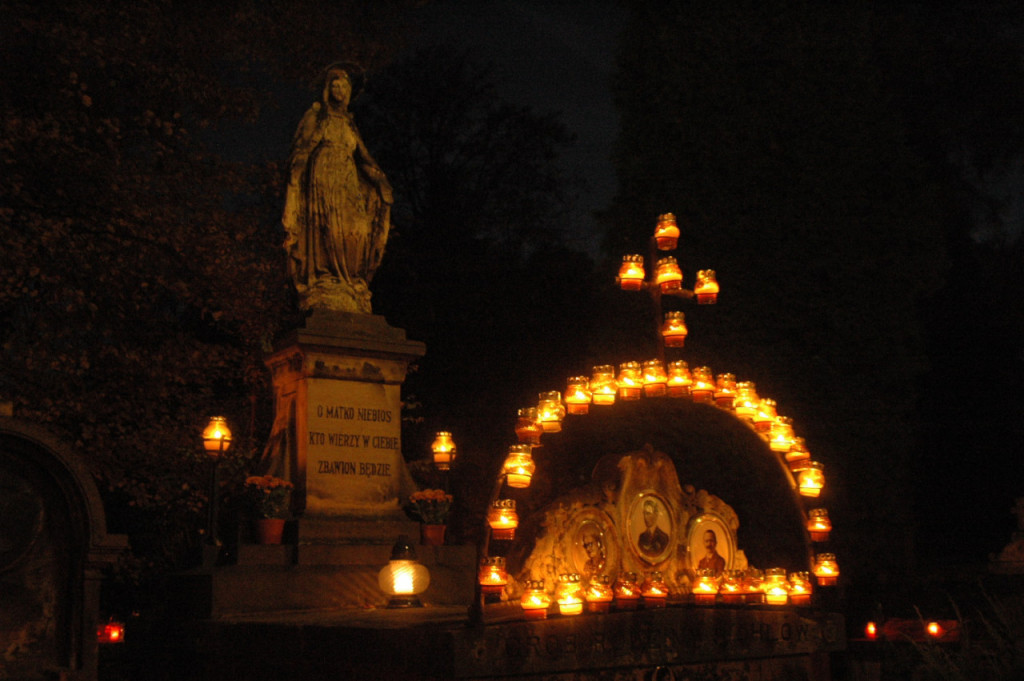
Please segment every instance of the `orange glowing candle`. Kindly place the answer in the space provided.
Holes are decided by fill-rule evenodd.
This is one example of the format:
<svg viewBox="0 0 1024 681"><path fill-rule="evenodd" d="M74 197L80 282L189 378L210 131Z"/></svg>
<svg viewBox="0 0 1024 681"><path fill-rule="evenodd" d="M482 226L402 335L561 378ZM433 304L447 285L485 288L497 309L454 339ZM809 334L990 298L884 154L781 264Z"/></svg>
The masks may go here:
<svg viewBox="0 0 1024 681"><path fill-rule="evenodd" d="M808 518L806 526L812 541L817 542L824 542L828 540L832 525L827 512L826 508L816 508L808 510Z"/></svg>
<svg viewBox="0 0 1024 681"><path fill-rule="evenodd" d="M744 573L742 585L742 590L744 594L744 602L747 604L760 604L764 603L763 581L764 576L762 570L751 568Z"/></svg>
<svg viewBox="0 0 1024 681"><path fill-rule="evenodd" d="M636 362L627 362L621 364L617 381L618 385L619 397L623 400L637 400L641 398L643 380L640 365Z"/></svg>
<svg viewBox="0 0 1024 681"><path fill-rule="evenodd" d="M791 471L796 473L803 469L810 460L810 454L806 446L804 438L795 436L789 450L785 455L787 463Z"/></svg>
<svg viewBox="0 0 1024 681"><path fill-rule="evenodd" d="M567 382L567 387L564 400L567 406L568 413L574 415L583 415L589 413L589 408L592 398L592 393L589 387L589 382L586 376L570 377Z"/></svg>
<svg viewBox="0 0 1024 681"><path fill-rule="evenodd" d="M496 540L513 540L519 520L515 507L515 499L498 499L493 502L487 516L487 521L491 529L491 537Z"/></svg>
<svg viewBox="0 0 1024 681"><path fill-rule="evenodd" d="M515 428L515 432L520 443L535 445L539 445L543 429L539 421L536 407L526 407L518 410L518 416Z"/></svg>
<svg viewBox="0 0 1024 681"><path fill-rule="evenodd" d="M737 604L743 602L742 581L743 575L742 571L733 569L734 570L726 570L723 572L719 589L719 594L723 603L728 604Z"/></svg>
<svg viewBox="0 0 1024 681"><path fill-rule="evenodd" d="M783 454L788 453L792 445L794 437L794 433L791 418L784 416L777 416L775 420L771 423L769 431L769 445L772 451Z"/></svg>
<svg viewBox="0 0 1024 681"><path fill-rule="evenodd" d="M669 256L658 260L655 272L655 282L659 287L662 293L669 293L681 290L683 276L682 271L674 257Z"/></svg>
<svg viewBox="0 0 1024 681"><path fill-rule="evenodd" d="M719 291L719 287L714 270L700 270L697 272L694 292L696 295L698 304L716 304Z"/></svg>
<svg viewBox="0 0 1024 681"><path fill-rule="evenodd" d="M590 384L590 388L592 392L592 400L595 405L610 405L615 403L618 388L618 384L615 375L615 368L611 365L599 365L594 367Z"/></svg>
<svg viewBox="0 0 1024 681"><path fill-rule="evenodd" d="M552 433L561 431L563 421L566 411L561 401L561 393L557 391L550 391L539 394L537 409L538 418L544 433Z"/></svg>
<svg viewBox="0 0 1024 681"><path fill-rule="evenodd" d="M551 600L545 589L543 580L527 581L526 588L521 598L520 603L525 619L531 620L546 619Z"/></svg>
<svg viewBox="0 0 1024 681"><path fill-rule="evenodd" d="M667 392L670 397L676 398L689 396L692 379L687 362L683 360L676 360L668 363L668 371Z"/></svg>
<svg viewBox="0 0 1024 681"><path fill-rule="evenodd" d="M506 570L504 557L498 556L486 557L482 559L478 574L478 578L481 589L484 594L491 595L500 594L504 589L508 582L508 575Z"/></svg>
<svg viewBox="0 0 1024 681"><path fill-rule="evenodd" d="M660 360L654 359L645 362L643 366L643 392L646 397L653 397L664 396L667 391L667 375L664 364Z"/></svg>
<svg viewBox="0 0 1024 681"><path fill-rule="evenodd" d="M719 591L719 587L714 568L699 568L696 572L696 579L692 587L692 591L695 604L707 606L714 605Z"/></svg>
<svg viewBox="0 0 1024 681"><path fill-rule="evenodd" d="M736 392L733 405L736 416L748 420L752 420L757 410L760 399L756 392L756 387L754 382L746 381L736 383Z"/></svg>
<svg viewBox="0 0 1024 681"><path fill-rule="evenodd" d="M669 311L664 314L664 321L660 331L663 338L665 346L673 348L684 347L688 329L685 323L685 317L683 311Z"/></svg>
<svg viewBox="0 0 1024 681"><path fill-rule="evenodd" d="M821 553L816 555L813 570L815 576L820 586L832 586L836 584L840 573L835 554L831 553Z"/></svg>
<svg viewBox="0 0 1024 681"><path fill-rule="evenodd" d="M762 398L759 403L757 409L752 418L753 423L756 431L763 434L769 433L777 415L775 401L769 398Z"/></svg>
<svg viewBox="0 0 1024 681"><path fill-rule="evenodd" d="M560 614L570 616L582 614L583 609L584 595L580 580L580 576L574 573L560 575L556 595L556 599Z"/></svg>
<svg viewBox="0 0 1024 681"><path fill-rule="evenodd" d="M625 255L623 257L618 276L620 288L627 291L635 291L641 289L646 275L644 268L644 260L642 255Z"/></svg>
<svg viewBox="0 0 1024 681"><path fill-rule="evenodd" d="M806 571L798 571L789 574L790 588L790 601L792 605L799 606L805 606L810 604L813 589L810 577L810 573Z"/></svg>
<svg viewBox="0 0 1024 681"><path fill-rule="evenodd" d="M611 585L611 578L607 575L597 575L591 579L587 590L585 596L588 612L603 613L609 611L611 603L614 597L614 591Z"/></svg>
<svg viewBox="0 0 1024 681"><path fill-rule="evenodd" d="M641 595L640 589L635 572L625 572L620 574L614 585L614 604L617 610L634 610L637 608Z"/></svg>
<svg viewBox="0 0 1024 681"><path fill-rule="evenodd" d="M731 410L734 406L734 401L737 390L737 382L734 374L728 373L723 373L716 376L714 395L714 401L718 407Z"/></svg>
<svg viewBox="0 0 1024 681"><path fill-rule="evenodd" d="M762 585L765 595L766 603L770 605L785 605L789 599L789 585L786 578L786 571L782 568L772 568L765 571L765 578Z"/></svg>
<svg viewBox="0 0 1024 681"><path fill-rule="evenodd" d="M800 471L798 477L799 490L801 495L808 497L814 498L819 496L825 483L824 468L822 463L811 461L806 464L807 467Z"/></svg>
<svg viewBox="0 0 1024 681"><path fill-rule="evenodd" d="M643 600L644 609L652 609L665 607L668 594L668 589L660 571L653 571L646 577L644 582L641 586L641 593Z"/></svg>
<svg viewBox="0 0 1024 681"><path fill-rule="evenodd" d="M664 251L672 250L676 248L680 233L675 216L671 213L667 213L659 216L654 234L658 249Z"/></svg>
<svg viewBox="0 0 1024 681"><path fill-rule="evenodd" d="M693 382L690 388L690 393L692 398L695 403L712 403L715 386L712 376L712 372L709 367L703 366L692 369L692 378Z"/></svg>
<svg viewBox="0 0 1024 681"><path fill-rule="evenodd" d="M508 454L503 466L503 471L506 477L506 481L509 486L515 488L528 488L536 467L532 457L532 446L522 444L509 447Z"/></svg>
<svg viewBox="0 0 1024 681"><path fill-rule="evenodd" d="M434 463L438 470L449 470L452 463L456 456L456 446L453 440L450 432L443 431L437 433L436 437L431 446Z"/></svg>

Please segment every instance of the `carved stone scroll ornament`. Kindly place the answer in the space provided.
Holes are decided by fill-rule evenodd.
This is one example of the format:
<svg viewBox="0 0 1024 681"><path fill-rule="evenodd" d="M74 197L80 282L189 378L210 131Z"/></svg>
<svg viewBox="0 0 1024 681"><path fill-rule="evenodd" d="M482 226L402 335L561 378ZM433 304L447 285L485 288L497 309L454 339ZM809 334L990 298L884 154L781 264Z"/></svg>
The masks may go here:
<svg viewBox="0 0 1024 681"><path fill-rule="evenodd" d="M393 200L392 189L385 175L369 153L348 110L353 94L357 69L351 65L333 65L326 70L320 100L312 105L300 122L293 141L282 221L285 230L289 269L303 310L324 310L372 314L369 284L382 258L390 227L390 211Z"/></svg>

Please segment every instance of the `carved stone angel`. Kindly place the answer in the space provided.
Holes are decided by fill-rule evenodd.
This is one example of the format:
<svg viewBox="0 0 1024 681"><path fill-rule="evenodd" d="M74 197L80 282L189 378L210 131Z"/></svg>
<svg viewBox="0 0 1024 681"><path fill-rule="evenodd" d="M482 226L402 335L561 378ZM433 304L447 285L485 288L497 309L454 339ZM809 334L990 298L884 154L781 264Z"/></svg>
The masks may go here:
<svg viewBox="0 0 1024 681"><path fill-rule="evenodd" d="M300 123L294 137L290 159L290 171L282 220L287 236L284 244L289 256L289 269L298 293L302 310L319 309L370 314L372 310L368 285L380 263L390 228L390 211L393 200L392 189L383 172L368 152L348 110L353 91L354 68L335 64L327 69L320 101L313 104Z"/></svg>

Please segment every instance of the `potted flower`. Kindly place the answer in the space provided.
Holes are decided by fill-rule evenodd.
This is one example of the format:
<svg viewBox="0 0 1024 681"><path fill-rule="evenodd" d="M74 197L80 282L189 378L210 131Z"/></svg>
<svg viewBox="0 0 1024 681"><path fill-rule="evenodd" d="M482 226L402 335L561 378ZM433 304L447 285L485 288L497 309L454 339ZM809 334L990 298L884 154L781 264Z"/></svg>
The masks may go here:
<svg viewBox="0 0 1024 681"><path fill-rule="evenodd" d="M281 542L284 524L289 510L289 502L293 484L286 480L270 475L248 477L245 482L245 493L250 501L255 520L259 544L277 544Z"/></svg>
<svg viewBox="0 0 1024 681"><path fill-rule="evenodd" d="M415 492L410 498L412 513L420 519L421 525L421 544L434 545L442 545L444 541L445 525L453 499L452 495L446 493L440 489L426 489Z"/></svg>

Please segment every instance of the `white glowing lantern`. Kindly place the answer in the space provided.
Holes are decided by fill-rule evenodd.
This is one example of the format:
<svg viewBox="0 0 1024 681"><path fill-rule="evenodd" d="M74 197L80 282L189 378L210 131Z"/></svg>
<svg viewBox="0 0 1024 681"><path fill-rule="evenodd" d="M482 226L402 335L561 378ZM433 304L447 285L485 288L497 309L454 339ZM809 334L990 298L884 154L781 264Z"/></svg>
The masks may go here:
<svg viewBox="0 0 1024 681"><path fill-rule="evenodd" d="M415 552L411 543L407 537L401 536L393 547L390 561L378 572L378 586L389 598L387 608L423 607L418 596L428 588L430 581L429 570L417 561Z"/></svg>

